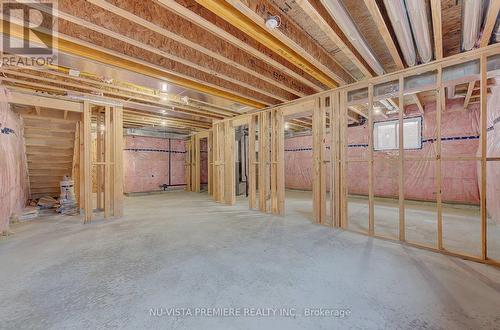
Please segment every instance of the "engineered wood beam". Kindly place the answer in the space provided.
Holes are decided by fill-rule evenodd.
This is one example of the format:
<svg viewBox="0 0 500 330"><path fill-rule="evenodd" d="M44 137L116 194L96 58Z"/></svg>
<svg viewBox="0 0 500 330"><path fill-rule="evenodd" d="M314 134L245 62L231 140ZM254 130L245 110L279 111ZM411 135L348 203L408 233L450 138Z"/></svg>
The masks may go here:
<svg viewBox="0 0 500 330"><path fill-rule="evenodd" d="M364 0L364 2L369 11L372 18L375 23L392 58L395 64L398 69L404 69L404 65L395 43L388 28L377 4L377 0Z"/></svg>
<svg viewBox="0 0 500 330"><path fill-rule="evenodd" d="M293 32L284 33L279 29L269 30L265 27L264 16L267 18L267 9L263 12L257 8L268 8L277 13L277 9L274 9L272 5L265 0L248 0L246 4L238 0L231 0L227 1L217 0L195 0L200 4L239 29L254 39L260 42L322 83L331 88L338 86L340 83L344 83L352 81L349 74L335 62L330 57L325 51L311 41L309 37L304 35L299 29L295 28L293 24L286 24L283 22L286 18L282 16L282 26L290 27ZM303 48L299 46L299 42L307 42L309 49L307 51ZM317 55L312 56L308 51L314 50ZM327 62L328 66L323 63L322 62Z"/></svg>
<svg viewBox="0 0 500 330"><path fill-rule="evenodd" d="M300 75L292 76L284 73L286 68L281 69L281 73L268 63L269 58L260 56L255 52L244 51L246 45L241 41L229 44L225 43L227 36L234 41L239 39L212 24L201 17L194 14L191 10L172 0L159 0L141 7L136 6L131 2L123 2L96 0L88 0L92 3L119 15L152 31L157 32L189 47L237 68L297 95L304 96L312 93L316 90L304 84Z"/></svg>
<svg viewBox="0 0 500 330"><path fill-rule="evenodd" d="M220 54L228 53L228 45L223 45L220 40L214 40L212 36L193 24L183 21L179 18L175 20L175 15L161 8L166 12L163 17L168 17L172 22L171 27L184 24L186 30L196 28L200 31L186 31L196 42L189 40L155 25L117 7L111 8L109 12L91 4L64 0L59 2L58 17L107 36L141 48L155 54L186 65L195 69L221 78L236 84L282 101L291 100L314 92L308 89L308 93L298 92L273 80L268 76L277 75L277 71L266 74L267 76L257 74L246 67L239 64ZM220 53L206 49L198 44L207 42L218 47ZM266 65L265 63L255 63L254 68L260 68ZM105 1L98 1L98 3L108 3ZM121 12L122 16L114 15ZM111 20L114 24L108 24ZM147 29L142 28L147 25Z"/></svg>
<svg viewBox="0 0 500 330"><path fill-rule="evenodd" d="M37 115L40 115L40 107L48 108L53 109L64 111L83 112L81 103L77 102L64 100L48 97L22 93L15 91L10 91L10 97L9 102L11 103L23 105L34 106L36 110Z"/></svg>
<svg viewBox="0 0 500 330"><path fill-rule="evenodd" d="M209 84L179 75L151 64L117 52L107 50L87 42L83 42L76 38L63 38L61 33L57 39L57 49L62 52L86 58L95 61L116 67L167 81L185 88L192 89L212 95L217 96L257 108L263 108L266 104L236 94ZM25 39L23 28L16 23L10 22L10 26L9 35L16 38L23 40ZM51 37L47 33L39 32L37 35L42 42L48 43ZM0 24L4 24L4 19Z"/></svg>
<svg viewBox="0 0 500 330"><path fill-rule="evenodd" d="M217 36L227 42L235 46L240 50L259 59L264 63L267 63L280 71L279 80L284 71L292 78L307 86L317 92L321 91L323 85L312 77L306 74L301 70L264 46L255 40L247 37L244 33L220 18L193 0L155 0L163 6L192 22Z"/></svg>

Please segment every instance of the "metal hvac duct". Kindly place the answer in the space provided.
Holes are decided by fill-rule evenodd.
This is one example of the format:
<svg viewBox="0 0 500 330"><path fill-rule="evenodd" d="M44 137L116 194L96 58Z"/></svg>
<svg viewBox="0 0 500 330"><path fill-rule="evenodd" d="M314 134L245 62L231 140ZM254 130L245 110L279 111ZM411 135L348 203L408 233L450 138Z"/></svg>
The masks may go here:
<svg viewBox="0 0 500 330"><path fill-rule="evenodd" d="M337 23L360 54L370 66L378 75L383 75L385 71L363 38L354 24L351 18L339 0L321 0L321 1L327 10Z"/></svg>
<svg viewBox="0 0 500 330"><path fill-rule="evenodd" d="M407 11L411 25L413 35L420 59L424 63L431 61L433 53L431 41L429 21L428 15L429 9L427 1L417 0L405 0Z"/></svg>
<svg viewBox="0 0 500 330"><path fill-rule="evenodd" d="M483 6L486 1L480 0L463 0L462 7L462 49L466 51L473 49L475 45L478 40L481 27L482 19L482 14Z"/></svg>
<svg viewBox="0 0 500 330"><path fill-rule="evenodd" d="M405 5L403 0L384 0L385 6L394 31L406 63L410 66L414 66L416 63L416 53L412 37L412 34L408 17Z"/></svg>

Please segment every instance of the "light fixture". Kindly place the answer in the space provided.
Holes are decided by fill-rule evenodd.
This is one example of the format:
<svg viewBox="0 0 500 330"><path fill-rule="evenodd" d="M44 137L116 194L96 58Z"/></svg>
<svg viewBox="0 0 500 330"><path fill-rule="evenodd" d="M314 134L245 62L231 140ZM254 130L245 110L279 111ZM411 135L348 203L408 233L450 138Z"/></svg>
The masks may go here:
<svg viewBox="0 0 500 330"><path fill-rule="evenodd" d="M168 90L168 85L166 83L162 83L161 86L161 91L163 92L167 92Z"/></svg>
<svg viewBox="0 0 500 330"><path fill-rule="evenodd" d="M284 126L285 130L288 130L289 128L289 124L287 121Z"/></svg>
<svg viewBox="0 0 500 330"><path fill-rule="evenodd" d="M266 21L265 23L268 28L270 29L274 29L280 26L281 24L281 20L279 16L269 16Z"/></svg>
<svg viewBox="0 0 500 330"><path fill-rule="evenodd" d="M68 74L71 76L75 77L79 77L80 75L80 71L78 70L73 69L69 69Z"/></svg>
<svg viewBox="0 0 500 330"><path fill-rule="evenodd" d="M344 7L339 0L322 0L330 14L339 25L342 30L354 46L369 65L378 75L384 75L384 70L380 63L375 56L361 35Z"/></svg>
<svg viewBox="0 0 500 330"><path fill-rule="evenodd" d="M189 98L186 96L185 96L180 99L187 105L189 104Z"/></svg>
<svg viewBox="0 0 500 330"><path fill-rule="evenodd" d="M416 52L411 31L408 17L405 5L403 0L383 0L386 8L394 31L406 63L410 66L414 66L416 63Z"/></svg>
<svg viewBox="0 0 500 330"><path fill-rule="evenodd" d="M161 95L161 100L164 101L168 101L168 96L167 95L163 95L162 97Z"/></svg>

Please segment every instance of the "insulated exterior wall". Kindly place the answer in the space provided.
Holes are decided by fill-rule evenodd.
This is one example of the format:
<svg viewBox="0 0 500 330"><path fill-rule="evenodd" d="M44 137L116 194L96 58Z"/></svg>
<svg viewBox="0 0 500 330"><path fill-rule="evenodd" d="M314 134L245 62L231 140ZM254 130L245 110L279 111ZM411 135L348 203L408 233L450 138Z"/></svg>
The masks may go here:
<svg viewBox="0 0 500 330"><path fill-rule="evenodd" d="M442 113L442 156L454 156L475 157L479 146L479 110L477 104L473 104L465 111L460 110L446 111ZM285 139L285 180L286 188L295 189L310 190L312 186L312 136L301 136ZM475 162L450 162L443 174L443 201L471 204L479 204L478 174ZM435 167L434 162L427 162L414 161L405 163L405 195L406 199L425 200L435 200ZM397 176L398 170L398 162L387 162L381 160L386 160L394 154L390 151L375 151L374 156L374 175L375 179L374 192L375 196L398 198ZM431 157L434 153L434 139L436 135L435 114L435 108L433 104L427 104L423 120L422 135L422 149L405 151L405 157ZM368 129L366 124L348 128L348 159L368 159ZM365 163L350 162L348 168L348 188L350 194L368 195L368 171ZM412 106L408 106L406 110L408 117L420 116ZM365 172L367 175L358 175Z"/></svg>
<svg viewBox="0 0 500 330"><path fill-rule="evenodd" d="M8 230L9 226L9 219L12 214L21 211L25 205L29 195L28 180L26 169L26 156L24 150L23 125L22 120L19 115L12 112L8 103L8 93L4 88L0 87L0 129L2 129L0 136L0 234Z"/></svg>
<svg viewBox="0 0 500 330"><path fill-rule="evenodd" d="M186 151L185 149L184 140L170 139L170 143L171 149L169 149L169 139L137 136L126 136L124 139L125 144L124 153L124 192L144 192L161 190L160 185L182 185L185 183L184 174L184 163ZM171 157L171 162L170 183L169 181L169 157Z"/></svg>

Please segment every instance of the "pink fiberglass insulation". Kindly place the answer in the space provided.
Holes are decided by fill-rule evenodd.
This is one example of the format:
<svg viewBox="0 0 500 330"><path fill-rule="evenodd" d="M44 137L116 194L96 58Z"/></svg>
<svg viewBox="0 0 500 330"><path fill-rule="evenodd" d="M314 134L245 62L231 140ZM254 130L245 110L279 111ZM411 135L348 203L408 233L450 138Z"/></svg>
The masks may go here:
<svg viewBox="0 0 500 330"><path fill-rule="evenodd" d="M477 104L471 105L467 111L457 110L452 101L448 103L453 110L443 112L441 129L442 135L442 156L459 156L472 157L476 156L479 144L479 110ZM473 161L457 162L443 162L442 181L443 201L472 204L479 204L479 197L477 163ZM310 190L312 186L312 136L303 136L285 139L285 182L287 188ZM405 198L417 200L435 200L435 169L434 162L428 161L406 161L405 166ZM393 160L398 151L374 151L374 191L376 196L387 197L398 197L398 162ZM433 104L427 104L425 110L422 133L422 149L414 150L405 150L406 157L433 157L435 153L435 139L437 135L435 108ZM366 124L348 128L348 159L368 159L368 129ZM348 185L349 193L353 194L368 195L368 166L366 162L350 162L348 166ZM419 116L415 106L407 106L406 111L408 116Z"/></svg>
<svg viewBox="0 0 500 330"><path fill-rule="evenodd" d="M180 185L184 184L184 173L185 149L183 140L148 137L136 136L126 136L124 139L125 146L124 155L124 192L144 192L161 190L160 186L164 184L171 185ZM171 163L170 176L169 169ZM171 158L169 165L169 157Z"/></svg>
<svg viewBox="0 0 500 330"><path fill-rule="evenodd" d="M26 158L24 150L23 125L22 120L18 114L13 113L10 109L8 102L8 92L0 86L0 184L0 233L8 231L9 225L9 218L14 213L20 212L24 207L29 195L28 181L26 165Z"/></svg>

